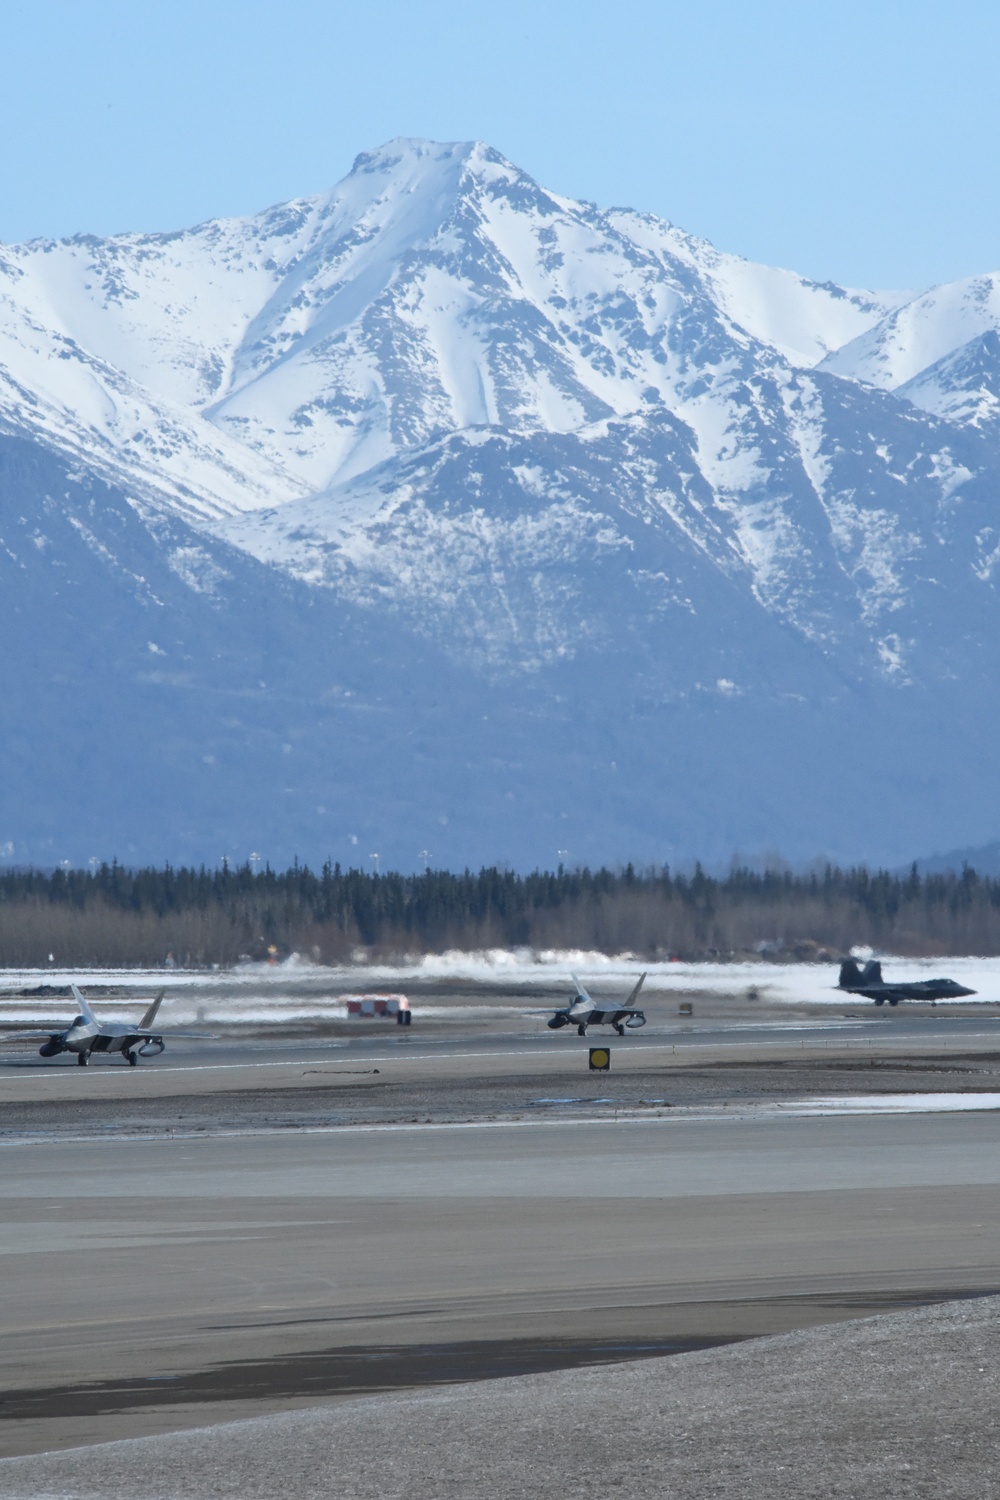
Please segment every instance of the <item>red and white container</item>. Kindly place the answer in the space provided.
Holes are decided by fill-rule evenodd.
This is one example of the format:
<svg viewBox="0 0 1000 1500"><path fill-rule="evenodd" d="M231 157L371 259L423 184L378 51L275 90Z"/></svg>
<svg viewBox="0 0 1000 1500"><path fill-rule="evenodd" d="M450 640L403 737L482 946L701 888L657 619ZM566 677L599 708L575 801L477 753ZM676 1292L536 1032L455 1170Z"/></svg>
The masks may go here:
<svg viewBox="0 0 1000 1500"><path fill-rule="evenodd" d="M344 996L348 1016L367 1017L394 1017L399 1025L409 1025L411 1014L408 998L402 994L358 994Z"/></svg>

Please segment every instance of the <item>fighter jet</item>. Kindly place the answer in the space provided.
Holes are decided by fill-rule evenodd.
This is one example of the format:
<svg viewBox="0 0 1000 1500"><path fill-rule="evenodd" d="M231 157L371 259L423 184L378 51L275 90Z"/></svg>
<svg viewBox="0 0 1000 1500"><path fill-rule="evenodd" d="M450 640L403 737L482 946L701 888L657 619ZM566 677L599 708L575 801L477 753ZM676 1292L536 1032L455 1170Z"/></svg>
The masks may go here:
<svg viewBox="0 0 1000 1500"><path fill-rule="evenodd" d="M962 986L952 979L942 978L904 982L884 982L879 961L868 961L862 971L853 959L841 964L838 988L847 992L870 998L879 1006L886 1001L894 1007L902 1000L928 1000L934 1002L940 999L955 999L975 994L974 990Z"/></svg>
<svg viewBox="0 0 1000 1500"><path fill-rule="evenodd" d="M527 1014L550 1016L547 1024L550 1029L559 1029L569 1024L576 1024L578 1035L585 1036L589 1024L612 1025L621 1037L625 1035L625 1029L639 1029L647 1023L643 1010L632 1007L647 975L643 973L628 996L624 1006L609 1008L598 1006L589 995L576 976L572 975L576 991L573 1001L564 1008L556 1010L533 1010Z"/></svg>
<svg viewBox="0 0 1000 1500"><path fill-rule="evenodd" d="M75 1053L78 1065L87 1066L92 1052L120 1052L130 1066L137 1066L138 1056L157 1056L165 1050L165 1034L151 1029L166 991L161 989L135 1028L119 1023L99 1021L78 986L71 983L71 990L80 1012L63 1032L35 1031L8 1035L4 1040L26 1040L44 1036L48 1038L38 1050L42 1057L51 1058L65 1051ZM170 1037L209 1038L213 1034L173 1032Z"/></svg>

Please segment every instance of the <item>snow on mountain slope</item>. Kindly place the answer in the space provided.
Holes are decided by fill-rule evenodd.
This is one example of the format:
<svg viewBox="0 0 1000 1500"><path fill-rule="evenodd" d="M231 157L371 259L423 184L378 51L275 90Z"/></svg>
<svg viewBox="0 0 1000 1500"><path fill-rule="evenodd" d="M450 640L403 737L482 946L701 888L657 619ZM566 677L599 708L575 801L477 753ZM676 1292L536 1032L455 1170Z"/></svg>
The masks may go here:
<svg viewBox="0 0 1000 1500"><path fill-rule="evenodd" d="M890 398L822 376L778 374L686 411L686 422L662 410L606 420L572 433L515 434L485 428L455 435L310 499L221 520L215 533L240 549L360 605L393 609L415 629L444 642L452 655L486 666L530 670L574 654L584 639L610 642L627 621L699 616L706 635L719 633L703 602L705 564L752 600L758 613L773 617L855 674L904 680L948 640L924 573L933 546L934 589L961 588L964 573L984 564L977 444ZM587 578L600 557L617 568L620 592L612 621L593 601ZM731 445L736 457L709 453L710 440Z"/></svg>
<svg viewBox="0 0 1000 1500"><path fill-rule="evenodd" d="M1000 333L994 328L989 328L956 350L945 355L896 388L896 393L924 410L962 424L1000 432Z"/></svg>
<svg viewBox="0 0 1000 1500"><path fill-rule="evenodd" d="M78 460L109 481L128 481L138 497L156 507L203 520L237 509L249 509L300 496L305 487L195 415L152 398L146 390L78 350L62 352L57 342L47 350L40 340L31 351L45 371L32 389L0 365L0 430L27 433ZM51 378L64 372L60 360L73 361L87 371L83 380L76 371L71 382ZM22 374L28 364L21 344L18 363Z"/></svg>
<svg viewBox="0 0 1000 1500"><path fill-rule="evenodd" d="M190 791L215 844L240 824L239 797L213 822L214 765L253 789L273 828L310 829L348 815L358 786L422 847L433 838L412 809L436 807L437 829L478 830L475 857L454 830L453 858L487 857L514 817L558 847L570 823L602 858L654 850L671 827L691 854L764 845L844 850L840 818L851 799L872 823L869 845L898 857L978 836L993 803L962 831L948 827L980 785L1000 721L990 706L1000 660L997 419L1000 377L996 279L982 278L914 297L847 290L741 260L646 214L577 202L547 191L488 146L399 140L365 155L330 193L179 233L0 246L0 568L13 617L50 629L35 601L52 588L60 625L45 671L14 672L6 696L30 719L41 683L72 683L99 758L95 701L158 786ZM15 822L33 797L30 749L0 811ZM148 748L128 725L137 693L158 736ZM855 721L880 727L855 759ZM385 851L392 831L372 816L368 836Z"/></svg>
<svg viewBox="0 0 1000 1500"><path fill-rule="evenodd" d="M433 527L437 565L419 574L385 539L430 500L437 460L482 447L486 431L524 438L579 434L577 458L568 475L529 460L509 479L540 561L557 542L566 558L591 535L617 536L591 475L629 430L620 454L630 494L654 486L662 502L643 524L691 537L690 518L711 516L715 565L739 574L761 605L828 650L844 643L897 674L909 655L896 632L878 634L905 594L897 565L923 545L878 494L838 489L825 447L837 454L838 390L813 386L792 368L868 324L883 331L906 314L889 298L808 283L791 273L752 265L647 216L576 203L549 193L487 146L400 141L359 157L350 176L328 195L178 234L32 244L5 253L1 352L21 391L6 402L6 418L79 453L108 478L127 476L151 504L172 506L263 560L354 596L388 591L397 609L415 608L448 555L459 579L470 558L464 507L453 499ZM530 665L567 649L578 630L571 611L517 614L492 568L486 571L493 636L473 650L477 659ZM916 439L941 503L977 469L951 459L947 440L930 430ZM884 446L852 432L849 450L868 449L867 473L901 483ZM464 463L458 494L488 515L498 497ZM468 589L436 589L457 617ZM697 479L704 496L694 507L687 497ZM471 527L487 551L488 524ZM860 573L849 560L862 536Z"/></svg>
<svg viewBox="0 0 1000 1500"><path fill-rule="evenodd" d="M897 299L809 283L791 273L748 264L647 215L598 209L549 194L487 146L400 141L359 157L350 176L327 196L283 205L247 220L216 221L184 233L35 243L6 250L0 265L0 365L8 385L5 419L79 453L108 475L117 472L205 520L317 498L325 535L344 534L368 475L457 434L485 428L516 434L585 432L633 414L671 414L695 435L687 459L731 516L733 545L766 602L790 596L780 579L815 552L793 526L774 481L791 453L817 495L825 482L817 431L800 399L785 400L798 365L849 339L822 367L833 369L872 340L885 347L927 298L896 308Z"/></svg>
<svg viewBox="0 0 1000 1500"><path fill-rule="evenodd" d="M72 241L60 245L5 248L0 255L0 417L9 428L33 433L94 465L109 478L127 474L141 491L164 492L176 503L196 512L257 505L303 493L295 480L212 425L185 404L195 366L202 381L211 355L195 349L189 336L174 331L170 306L146 308L142 285L126 285L109 244ZM148 266L149 253L143 248L136 261L151 287L163 288ZM164 375L153 387L142 377Z"/></svg>
<svg viewBox="0 0 1000 1500"><path fill-rule="evenodd" d="M684 345L687 328L713 329L722 362L746 352L748 330L756 359L792 344L796 360L810 362L886 312L886 301L827 287L726 255L647 216L599 211L546 193L489 147L400 141L359 158L350 176L327 196L285 204L247 220L217 221L180 234L91 237L5 248L0 258L1 362L16 381L64 412L68 421L102 433L128 458L132 431L144 423L120 412L122 386L148 391L147 428L189 414L191 446L212 447L196 419L201 415L265 461L260 482L277 466L293 489L341 482L388 458L452 431L483 424L561 432L659 400L671 407L681 370L669 350ZM240 509L250 502L224 472L199 481L218 496L232 483L232 504ZM169 440L160 444L163 458L181 463Z"/></svg>
<svg viewBox="0 0 1000 1500"><path fill-rule="evenodd" d="M869 383L887 390L896 390L922 372L986 332L1000 329L1000 274L972 277L930 290L906 302L863 333L826 357L821 368L831 373Z"/></svg>
<svg viewBox="0 0 1000 1500"><path fill-rule="evenodd" d="M328 331L336 315L327 295L331 244L362 240L379 216L374 180L360 162L345 188L321 198L279 206L248 220L214 222L181 234L128 235L102 241L90 236L10 247L0 251L0 367L21 396L4 401L7 420L31 425L33 399L56 414L46 430L84 451L105 439L117 449L123 466L141 472L145 449L155 453L160 479L205 494L211 509L226 503L238 509L304 492L295 472L301 453L301 435L293 426L284 443L247 442L247 418L237 415L214 425L202 413L287 359L288 349L309 338L302 311L311 298L302 288L314 276ZM424 230L447 184L411 179L404 171L378 199L404 205L380 237L378 254L355 279L356 312L393 272L396 257Z"/></svg>
<svg viewBox="0 0 1000 1500"><path fill-rule="evenodd" d="M663 257L665 264L672 260L686 264L699 277L728 318L762 344L769 345L793 365L808 368L818 363L824 356L864 333L887 315L911 299L912 293L860 291L808 280L790 271L755 263L726 252L655 217L624 210L612 210L606 218L636 243Z"/></svg>
<svg viewBox="0 0 1000 1500"><path fill-rule="evenodd" d="M433 500L386 538L385 589L373 599L299 582L161 512L152 527L129 497L32 441L0 437L0 585L6 613L0 691L6 709L0 789L0 846L13 860L46 864L115 856L131 861L244 859L253 849L280 865L298 858L358 865L377 849L385 864L411 868L423 848L442 867L500 860L519 866L550 865L566 849L573 861L728 859L733 850L783 849L789 858L902 859L952 830L969 843L1000 818L994 766L999 720L981 673L928 690L865 687L761 605L735 575L716 566L704 492L694 488L684 536L644 548L646 510L629 494L610 545L595 529L587 546L537 548L526 517L519 550L504 544L502 518L513 532L519 495L495 490L496 464L478 469L496 521L479 573L455 572L456 531L444 525L422 547L420 526L434 524ZM479 613L464 621L467 604L488 581L504 585L511 629L565 603L578 632L532 670L498 677L490 654L500 612L484 587ZM450 548L425 582L426 619L393 608L394 547L420 576L442 539ZM575 435L549 436L534 460L563 462L570 482ZM487 659L450 650L449 631L464 625ZM439 474L442 500L464 476L460 456ZM608 505L616 495L617 450L602 460ZM433 593L468 588L455 612Z"/></svg>

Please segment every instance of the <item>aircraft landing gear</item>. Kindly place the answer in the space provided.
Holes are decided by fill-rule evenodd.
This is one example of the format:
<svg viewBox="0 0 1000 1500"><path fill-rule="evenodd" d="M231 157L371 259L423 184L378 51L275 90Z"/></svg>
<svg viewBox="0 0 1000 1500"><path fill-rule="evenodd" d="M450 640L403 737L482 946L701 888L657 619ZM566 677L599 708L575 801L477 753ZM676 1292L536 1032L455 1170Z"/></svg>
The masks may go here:
<svg viewBox="0 0 1000 1500"><path fill-rule="evenodd" d="M620 1037L624 1037L625 1033L625 1026L621 1023L616 1023L615 1029Z"/></svg>
<svg viewBox="0 0 1000 1500"><path fill-rule="evenodd" d="M131 1050L126 1050L124 1054L126 1061L130 1067L136 1067L138 1060L136 1053Z"/></svg>
<svg viewBox="0 0 1000 1500"><path fill-rule="evenodd" d="M77 1054L77 1064L80 1066L87 1066L89 1061L89 1054L86 1052L81 1052Z"/></svg>
<svg viewBox="0 0 1000 1500"><path fill-rule="evenodd" d="M577 1029L578 1031L578 1035L582 1037L586 1035L586 1025L580 1024Z"/></svg>

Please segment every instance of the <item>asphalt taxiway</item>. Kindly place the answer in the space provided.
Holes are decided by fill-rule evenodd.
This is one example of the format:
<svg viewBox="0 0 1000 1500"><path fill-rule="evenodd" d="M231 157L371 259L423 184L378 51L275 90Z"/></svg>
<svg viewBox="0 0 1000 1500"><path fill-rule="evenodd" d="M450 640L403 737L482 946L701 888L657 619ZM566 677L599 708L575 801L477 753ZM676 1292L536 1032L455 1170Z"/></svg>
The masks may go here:
<svg viewBox="0 0 1000 1500"><path fill-rule="evenodd" d="M543 1500L555 1495L591 1500L626 1494L630 1500L739 1500L759 1495L775 1500L820 1500L881 1495L982 1500L1000 1487L996 1412L1000 1386L995 1355L1000 1298L899 1313L674 1357L359 1399L204 1429L0 1462L0 1488L9 1500L137 1500L270 1499L288 1493L301 1500Z"/></svg>
<svg viewBox="0 0 1000 1500"><path fill-rule="evenodd" d="M511 1016L504 1027L362 1027L280 1036L228 1032L212 1043L178 1042L136 1069L96 1057L88 1069L24 1052L0 1060L0 1175L4 1196L0 1325L6 1399L0 1411L0 1453L28 1453L345 1400L356 1394L643 1357L847 1319L874 1311L1000 1291L1000 1112L984 1104L1000 1092L1000 1021L988 1012L966 1015L914 1010L888 1016L758 1014L653 1024L627 1038L555 1034ZM842 1094L916 1097L914 1111L897 1116L804 1116L803 1101ZM969 1112L921 1113L919 1094L957 1097ZM611 1074L588 1073L589 1044L611 1043Z"/></svg>
<svg viewBox="0 0 1000 1500"><path fill-rule="evenodd" d="M453 1371L463 1369L463 1349L476 1348L481 1373L496 1373L513 1346L540 1341L581 1351L608 1343L624 1354L669 1340L719 1341L856 1315L875 1308L1000 1288L1000 1114L883 1118L667 1119L379 1126L163 1139L0 1143L5 1202L0 1327L7 1394L0 1434L4 1452L23 1452L193 1424L324 1399L347 1390L378 1387L377 1355L405 1361L406 1351L448 1348ZM368 1370L358 1374L357 1351L368 1350Z"/></svg>
<svg viewBox="0 0 1000 1500"><path fill-rule="evenodd" d="M991 1007L973 1015L924 1010L886 1015L869 1010L850 1016L775 1017L753 1022L712 1019L696 1023L649 1025L620 1039L608 1028L594 1028L586 1037L508 1022L500 1032L443 1023L402 1029L378 1022L345 1027L303 1027L298 1035L269 1034L268 1028L223 1027L210 1044L170 1039L164 1055L141 1061L136 1077L168 1076L167 1087L188 1089L179 1075L200 1074L190 1087L199 1088L208 1080L221 1089L232 1086L227 1076L247 1069L246 1079L268 1088L268 1070L328 1064L344 1071L395 1065L431 1076L502 1076L509 1073L562 1071L585 1065L589 1046L613 1046L615 1069L648 1071L709 1059L852 1055L897 1056L1000 1051L1000 1013ZM73 1088L75 1057L69 1054L42 1060L33 1044L13 1044L0 1050L0 1100L54 1087L43 1080L57 1078ZM95 1055L80 1085L93 1088L88 1079L103 1072L130 1073L119 1054ZM18 1091L15 1080L19 1074L31 1075Z"/></svg>

